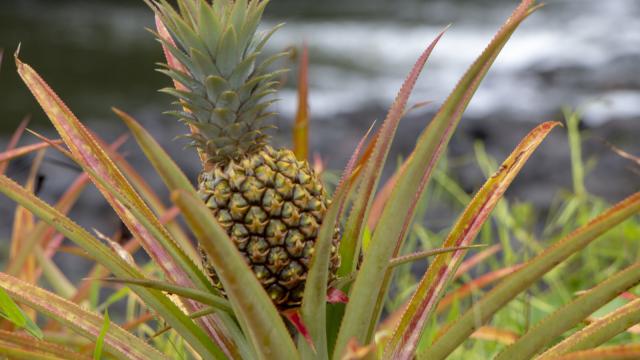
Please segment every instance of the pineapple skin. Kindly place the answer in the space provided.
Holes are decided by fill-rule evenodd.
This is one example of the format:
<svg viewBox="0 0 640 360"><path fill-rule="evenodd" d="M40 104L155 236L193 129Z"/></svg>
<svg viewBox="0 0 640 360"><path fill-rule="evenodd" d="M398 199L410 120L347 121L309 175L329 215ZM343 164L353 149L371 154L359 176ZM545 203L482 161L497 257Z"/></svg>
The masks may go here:
<svg viewBox="0 0 640 360"><path fill-rule="evenodd" d="M330 202L321 181L306 161L298 161L292 151L285 149L276 150L269 146L264 146L262 150L228 163L217 163L210 169L200 174L198 188L199 194L241 253L276 306L282 309L298 307L301 303L307 274L319 229ZM340 264L338 249L340 238L339 230L336 229L333 237L329 273L331 283ZM222 285L204 251L200 249L203 265L215 287L224 292Z"/></svg>

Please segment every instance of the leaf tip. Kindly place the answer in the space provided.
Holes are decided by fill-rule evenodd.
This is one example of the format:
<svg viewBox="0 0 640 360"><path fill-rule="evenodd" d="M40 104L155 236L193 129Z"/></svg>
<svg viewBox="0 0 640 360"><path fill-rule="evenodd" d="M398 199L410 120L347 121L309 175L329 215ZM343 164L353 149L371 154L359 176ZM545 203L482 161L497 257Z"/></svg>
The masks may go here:
<svg viewBox="0 0 640 360"><path fill-rule="evenodd" d="M22 67L23 63L21 62L19 58L19 54L21 49L21 42L19 42L15 52L14 53L14 58L16 62L16 64L19 69Z"/></svg>

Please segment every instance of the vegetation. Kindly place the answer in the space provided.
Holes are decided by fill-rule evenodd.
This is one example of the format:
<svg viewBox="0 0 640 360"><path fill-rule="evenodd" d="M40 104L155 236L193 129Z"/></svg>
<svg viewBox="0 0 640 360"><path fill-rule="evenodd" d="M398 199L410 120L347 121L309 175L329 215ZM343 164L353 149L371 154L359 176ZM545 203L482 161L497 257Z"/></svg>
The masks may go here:
<svg viewBox="0 0 640 360"><path fill-rule="evenodd" d="M527 134L500 166L478 144L475 155L488 180L470 197L451 179L441 159L469 101L506 42L523 20L538 8L533 1L523 0L463 77L420 136L413 151L384 185L379 182L397 126L406 111L409 95L441 33L417 60L380 127L359 142L328 203L322 191L301 198L327 204L308 235L303 223L287 224L289 230L302 232L312 247L301 256L288 251L283 263L303 262L306 270L295 277L294 291L271 291L271 284L285 282L284 273L261 278L258 248L243 249L241 236L233 231L238 219L229 227L222 220L216 184L235 182L240 173L250 177L259 172L251 160L257 155L265 163L277 151L293 152L298 159L275 164L274 172L315 175L306 161L306 65L299 76L300 104L292 150L269 150L258 127L248 126L251 142L237 129L266 115L260 91L274 87L271 73L259 72L253 50L253 29L267 1L217 0L212 7L203 0L180 0L177 12L164 1L148 3L157 13L158 34L169 64L163 71L176 81L169 92L179 98L179 117L192 126L192 137L203 159L203 179L197 190L163 149L130 115L115 109L171 193L171 204L167 206L118 150L121 141L108 145L81 123L36 71L15 56L18 72L59 133L62 140L48 139L38 134L41 144L17 147L25 126L20 127L6 152L0 153L0 174L12 159L34 153L33 170L24 186L0 175L0 192L17 203L9 263L0 278L0 357L33 359L117 358L122 359L219 359L351 359L534 358L637 358L640 354L637 325L640 321L640 300L634 290L640 279L638 255L640 192L612 206L590 195L585 188L577 114L566 112L573 164L574 189L559 195L541 230L535 228L541 216L530 204L510 202L502 196L532 154L558 122L544 122ZM92 182L131 232L131 238L88 232L66 216L80 193ZM34 195L35 178L45 150L58 150L85 170L55 205L49 205ZM445 200L458 204L461 214L446 232L432 232L419 221L428 205ZM60 250L95 260L95 265L80 284L72 284L51 259ZM126 304L122 322L106 309L117 303ZM225 45L209 46L194 38L194 34L219 34L208 39ZM236 195L250 198L259 186L248 190L233 189ZM143 250L151 260L142 262L131 256ZM426 271L408 263L427 258ZM280 192L281 187L265 181L265 187ZM260 78L250 86L245 86L255 74ZM76 246L62 247L66 238ZM303 203L298 211L311 211ZM237 69L247 76L233 76ZM107 300L99 298L110 289ZM230 163L236 171L227 172Z"/></svg>

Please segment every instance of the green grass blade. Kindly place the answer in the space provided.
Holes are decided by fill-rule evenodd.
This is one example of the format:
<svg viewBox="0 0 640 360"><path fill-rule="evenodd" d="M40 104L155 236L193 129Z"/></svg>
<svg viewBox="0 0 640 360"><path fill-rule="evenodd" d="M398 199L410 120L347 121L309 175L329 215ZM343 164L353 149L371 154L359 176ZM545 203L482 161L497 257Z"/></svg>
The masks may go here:
<svg viewBox="0 0 640 360"><path fill-rule="evenodd" d="M581 322L591 314L622 293L640 282L640 263L636 263L622 271L608 278L603 282L551 314L537 324L517 341L502 351L496 359L502 360L521 359L529 359L558 337Z"/></svg>
<svg viewBox="0 0 640 360"><path fill-rule="evenodd" d="M145 278L140 272L118 256L101 242L61 213L32 194L2 174L0 178L0 192L24 207L82 248L91 256L117 276L125 278ZM226 358L222 352L201 329L174 304L170 299L160 292L139 287L131 288L141 297L148 306L156 310L163 318L170 325L190 344L201 354L209 358L217 359Z"/></svg>
<svg viewBox="0 0 640 360"><path fill-rule="evenodd" d="M200 199L183 190L176 190L172 195L173 200L179 208L200 244L207 253L218 274L237 317L246 335L250 338L256 352L261 359L293 359L298 358L298 353L285 325L268 295L231 240L215 219L212 213Z"/></svg>
<svg viewBox="0 0 640 360"><path fill-rule="evenodd" d="M106 336L111 324L109 316L106 310L103 319L103 324L100 330L100 332L97 338L93 354L93 360L100 360L102 356L104 344L104 340Z"/></svg>
<svg viewBox="0 0 640 360"><path fill-rule="evenodd" d="M576 351L594 348L605 342L634 325L640 323L640 299L636 299L621 307L600 319L597 320L581 330L575 333L540 356L539 359L552 359L568 352Z"/></svg>
<svg viewBox="0 0 640 360"><path fill-rule="evenodd" d="M443 359L468 338L473 331L486 322L501 308L547 273L572 255L582 250L601 235L626 219L640 212L640 192L629 197L606 211L584 226L576 230L531 260L519 271L504 280L488 293L476 302L474 306L457 319L439 339L421 355L425 358L432 359Z"/></svg>
<svg viewBox="0 0 640 360"><path fill-rule="evenodd" d="M148 288L159 290L197 301L203 304L208 305L218 310L230 313L232 312L229 302L225 299L211 293L192 288L188 288L179 286L163 281L140 279L106 278L101 281L123 284L139 285Z"/></svg>
<svg viewBox="0 0 640 360"><path fill-rule="evenodd" d="M467 72L426 129L421 135L404 171L386 204L369 246L358 276L353 286L337 342L334 358L338 358L344 351L348 342L354 337L361 343L370 343L376 323L382 310L382 305L389 285L391 273L387 273L387 263L399 251L414 214L417 200L424 191L431 173L450 138L473 94L498 54L510 36L529 13L532 1L524 1L483 53Z"/></svg>
<svg viewBox="0 0 640 360"><path fill-rule="evenodd" d="M39 360L43 359L52 360L86 360L90 359L89 357L54 343L41 340L36 340L31 337L19 333L0 330L0 355L4 355L11 359Z"/></svg>
<svg viewBox="0 0 640 360"><path fill-rule="evenodd" d="M104 321L100 316L83 309L77 305L45 290L0 272L0 287L5 288L12 298L54 319L75 332L93 341L99 336ZM122 359L147 359L151 357L159 359L167 359L163 355L149 345L143 340L133 335L113 323L104 337L104 345L111 353Z"/></svg>
<svg viewBox="0 0 640 360"><path fill-rule="evenodd" d="M385 349L385 357L397 359L408 359L413 357L424 327L429 321L449 282L454 275L466 252L463 250L437 255L420 281L417 288L388 344ZM497 172L489 178L468 205L456 222L444 243L442 247L450 247L469 246L510 184L529 158L553 128L560 124L556 122L548 122L540 125L530 132L520 143L503 163Z"/></svg>
<svg viewBox="0 0 640 360"><path fill-rule="evenodd" d="M0 287L0 316L6 319L16 326L16 327L25 329L29 334L36 338L41 340L43 336L42 330L27 316L24 313L21 309L6 292L3 288Z"/></svg>

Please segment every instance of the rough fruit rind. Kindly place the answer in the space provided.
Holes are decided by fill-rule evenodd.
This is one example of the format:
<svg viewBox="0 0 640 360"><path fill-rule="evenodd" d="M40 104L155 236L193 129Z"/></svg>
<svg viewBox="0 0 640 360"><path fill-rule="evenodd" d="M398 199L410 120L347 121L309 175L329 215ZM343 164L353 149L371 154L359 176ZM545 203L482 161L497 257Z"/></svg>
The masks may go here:
<svg viewBox="0 0 640 360"><path fill-rule="evenodd" d="M300 306L309 264L319 229L330 202L322 183L306 161L298 161L289 149L276 150L266 145L263 150L237 161L216 164L211 170L200 173L199 192L203 200L212 211L220 224L226 231L276 305L285 308ZM338 247L339 235L337 230L333 242L330 273L332 282L339 264ZM208 263L205 252L201 251L206 269L216 287L224 291L213 267Z"/></svg>

